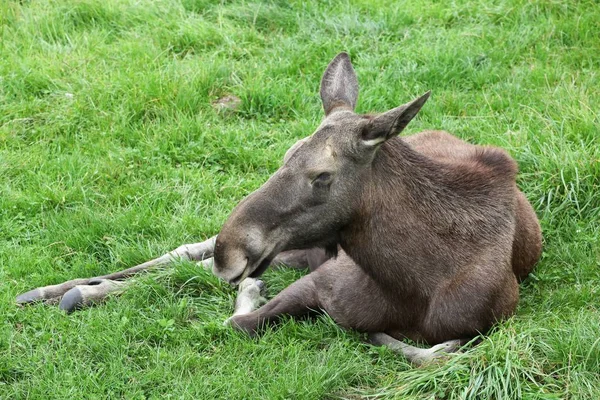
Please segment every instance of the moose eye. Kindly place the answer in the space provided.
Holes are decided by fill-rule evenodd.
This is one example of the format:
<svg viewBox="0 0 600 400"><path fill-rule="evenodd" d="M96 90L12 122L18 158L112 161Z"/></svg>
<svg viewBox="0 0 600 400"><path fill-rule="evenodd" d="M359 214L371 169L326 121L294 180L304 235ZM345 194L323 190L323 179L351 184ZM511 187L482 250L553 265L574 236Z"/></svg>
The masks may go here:
<svg viewBox="0 0 600 400"><path fill-rule="evenodd" d="M320 174L315 178L313 179L312 184L326 184L330 183L332 178L332 174L328 172L324 172Z"/></svg>

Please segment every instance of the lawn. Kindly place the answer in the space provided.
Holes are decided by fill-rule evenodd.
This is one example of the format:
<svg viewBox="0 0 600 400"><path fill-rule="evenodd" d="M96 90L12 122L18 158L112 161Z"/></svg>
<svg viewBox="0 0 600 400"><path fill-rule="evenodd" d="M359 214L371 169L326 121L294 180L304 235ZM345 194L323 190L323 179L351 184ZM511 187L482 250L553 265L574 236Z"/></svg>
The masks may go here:
<svg viewBox="0 0 600 400"><path fill-rule="evenodd" d="M600 391L600 8L595 0L341 1L75 0L5 0L0 3L0 399L166 398L231 399L403 398L426 399L599 399ZM364 344L359 333L341 330L326 316L304 321L286 320L254 340L221 325L231 313L236 291L210 274L186 262L138 278L130 290L104 304L69 315L48 304L19 308L13 303L17 294L38 286L115 271L145 261L185 243L201 241L217 233L233 207L277 169L285 152L295 141L312 133L323 116L317 87L326 64L340 51L350 52L361 85L358 112L385 111L432 89L432 97L404 134L442 128L472 143L496 145L507 149L520 164L519 185L537 210L544 233L544 254L533 275L523 283L517 315L496 327L482 343L440 364L414 368L396 353ZM271 270L264 276L270 297L301 276L303 271ZM242 99L237 111L217 111L215 101L230 94Z"/></svg>

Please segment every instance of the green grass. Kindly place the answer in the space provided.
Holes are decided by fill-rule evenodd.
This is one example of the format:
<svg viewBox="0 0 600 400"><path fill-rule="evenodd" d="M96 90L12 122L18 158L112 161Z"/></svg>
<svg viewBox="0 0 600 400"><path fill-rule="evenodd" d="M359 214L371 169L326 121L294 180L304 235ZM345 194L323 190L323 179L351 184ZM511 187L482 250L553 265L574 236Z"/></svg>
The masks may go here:
<svg viewBox="0 0 600 400"><path fill-rule="evenodd" d="M553 399L600 399L600 116L600 9L596 1L494 0L373 2L153 0L15 1L0 2L0 398L229 398L276 398ZM434 95L407 132L441 128L471 142L505 147L520 163L519 183L540 216L545 238L544 255L533 276L524 283L517 316L498 326L482 344L442 364L414 369L395 353L362 344L360 334L341 330L327 317L297 322L289 320L252 340L221 325L231 312L235 294L229 286L187 263L140 278L131 290L101 306L66 316L53 306L16 308L14 296L34 287L121 269L149 259L187 242L197 242L215 234L235 204L262 183L277 168L287 147L314 130L322 116L318 94L319 79L329 60L343 49L351 54L361 85L358 112L385 111L431 89ZM271 296L302 275L298 271L273 270L264 275ZM229 93L243 99L235 113L217 113L210 103Z"/></svg>

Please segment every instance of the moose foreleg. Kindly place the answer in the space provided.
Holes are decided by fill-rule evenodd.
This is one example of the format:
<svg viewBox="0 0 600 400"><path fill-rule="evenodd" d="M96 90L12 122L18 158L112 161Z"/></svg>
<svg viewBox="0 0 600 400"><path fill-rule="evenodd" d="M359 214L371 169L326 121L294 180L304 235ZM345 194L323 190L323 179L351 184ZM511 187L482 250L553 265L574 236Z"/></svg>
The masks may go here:
<svg viewBox="0 0 600 400"><path fill-rule="evenodd" d="M89 280L88 284L84 285L78 285L66 292L60 301L59 308L68 313L70 313L74 311L102 301L107 298L110 293L120 293L127 289L131 281L122 281L100 278L94 278ZM196 264L207 270L212 269L213 257L200 261Z"/></svg>
<svg viewBox="0 0 600 400"><path fill-rule="evenodd" d="M252 336L256 334L258 329L265 324L275 321L283 315L300 316L307 314L319 309L320 305L313 280L312 273L301 278L289 286L271 300L261 307L250 312L235 312L233 316L226 321L226 323L237 329L244 331Z"/></svg>
<svg viewBox="0 0 600 400"><path fill-rule="evenodd" d="M106 298L109 294L122 291L126 289L128 282L105 279L93 279L84 285L78 285L66 292L62 297L59 304L59 308L65 312L70 313L78 309L83 308L92 304L100 302Z"/></svg>
<svg viewBox="0 0 600 400"><path fill-rule="evenodd" d="M233 316L249 314L266 303L266 299L263 297L265 286L263 281L252 278L247 278L239 284L238 291L238 295L236 299Z"/></svg>
<svg viewBox="0 0 600 400"><path fill-rule="evenodd" d="M203 242L192 244L183 245L172 251L162 256L144 263L118 272L96 277L70 280L58 285L52 285L38 288L19 295L16 299L17 304L26 304L39 301L52 301L70 292L69 297L61 300L61 308L68 312L80 307L89 303L86 298L94 301L98 301L114 291L123 290L125 286L117 284L116 282L156 267L168 265L177 260L199 261L206 267L213 265L205 260L213 257L216 235ZM75 300L81 298L80 302Z"/></svg>

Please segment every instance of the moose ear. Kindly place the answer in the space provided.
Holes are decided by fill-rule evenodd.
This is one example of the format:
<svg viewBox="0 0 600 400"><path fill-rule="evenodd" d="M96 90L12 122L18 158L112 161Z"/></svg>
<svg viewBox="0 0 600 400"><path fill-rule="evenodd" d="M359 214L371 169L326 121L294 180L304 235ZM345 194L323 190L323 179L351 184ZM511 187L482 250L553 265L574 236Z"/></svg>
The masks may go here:
<svg viewBox="0 0 600 400"><path fill-rule="evenodd" d="M429 91L411 102L388 111L373 118L365 128L362 133L362 139L366 145L373 146L377 145L400 133L416 115L420 110L429 97L431 92Z"/></svg>
<svg viewBox="0 0 600 400"><path fill-rule="evenodd" d="M325 115L329 115L334 109L341 107L354 110L358 96L359 91L357 78L347 53L343 52L335 57L330 63L326 69L322 78L321 83L320 93L325 113Z"/></svg>

